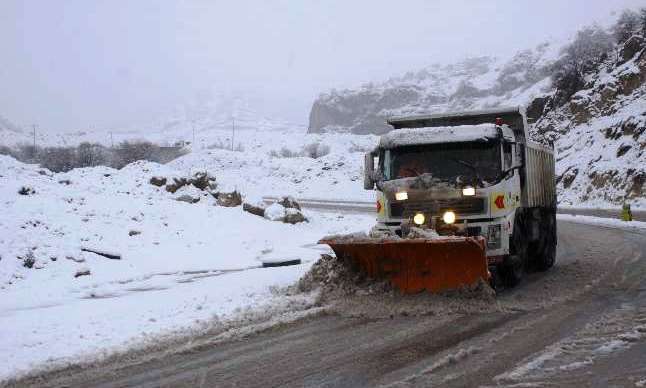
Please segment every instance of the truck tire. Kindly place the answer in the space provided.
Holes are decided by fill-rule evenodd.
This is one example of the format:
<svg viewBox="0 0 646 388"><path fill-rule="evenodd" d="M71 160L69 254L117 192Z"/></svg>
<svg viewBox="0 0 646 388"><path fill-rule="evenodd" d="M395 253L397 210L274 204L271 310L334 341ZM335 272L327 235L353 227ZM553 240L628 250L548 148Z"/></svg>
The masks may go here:
<svg viewBox="0 0 646 388"><path fill-rule="evenodd" d="M503 286L509 288L514 287L519 284L522 280L524 276L525 272L525 267L524 262L520 256L514 255L510 255L501 266L499 273L500 273L500 279L502 280Z"/></svg>
<svg viewBox="0 0 646 388"><path fill-rule="evenodd" d="M555 214L550 214L548 220L546 229L545 240L542 245L542 248L533 261L537 271L545 271L552 267L555 263L556 257L557 234L556 229L556 221Z"/></svg>
<svg viewBox="0 0 646 388"><path fill-rule="evenodd" d="M504 287L514 287L519 284L524 276L525 272L528 253L528 245L525 233L524 217L520 215L515 216L514 229L510 243L510 254L501 265L499 273Z"/></svg>

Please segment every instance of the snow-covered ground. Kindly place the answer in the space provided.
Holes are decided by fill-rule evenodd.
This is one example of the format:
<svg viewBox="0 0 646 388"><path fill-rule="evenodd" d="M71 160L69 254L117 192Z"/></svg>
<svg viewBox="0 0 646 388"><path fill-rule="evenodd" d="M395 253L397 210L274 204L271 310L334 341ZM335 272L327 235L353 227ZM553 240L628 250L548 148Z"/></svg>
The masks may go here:
<svg viewBox="0 0 646 388"><path fill-rule="evenodd" d="M231 208L216 206L214 197L194 189L180 189L174 195L149 183L151 176L183 176L204 169L217 177L220 188L236 187L253 199L265 194L295 194L299 186L286 184L303 169L311 168L313 183L326 196L336 189L331 182L352 171L354 161L325 171L325 158L267 158L268 147L258 147L250 139L245 152L218 150L195 152L167 166L139 161L121 170L97 167L56 174L0 155L0 337L0 380L35 367L49 367L82 357L86 361L124 348L145 344L152 337L198 329L207 322L234 320L244 314L266 311L291 311L307 308L314 298L310 295L285 295L280 289L295 283L324 249L314 244L322 235L369 229L375 217L366 215L339 215L305 212L310 222L293 225L271 221L242 211L241 207ZM263 260L300 258L304 264L292 267L259 268ZM121 255L117 260L80 250L86 248ZM191 204L174 200L182 194L197 196L201 201ZM18 195L23 185L33 189L34 193ZM254 135L258 144L263 139Z"/></svg>
<svg viewBox="0 0 646 388"><path fill-rule="evenodd" d="M228 189L238 189L255 200L259 200L262 196L288 194L298 197L361 200L373 201L374 193L363 189L363 153L373 148L379 139L375 136L359 136L347 134L331 134L311 135L299 130L275 132L251 131L242 132L236 135L236 144L242 144L245 151L232 151L224 149L216 149L200 148L188 155L172 162L168 165L178 170L188 172L201 169L207 169L216 173ZM280 157L281 150L287 150L297 154L313 144L320 144L319 148L325 149L329 148L329 153L316 159L304 156L288 157ZM221 132L222 141L226 143L228 133ZM218 140L210 140L217 144Z"/></svg>
<svg viewBox="0 0 646 388"><path fill-rule="evenodd" d="M195 188L183 188L173 194L148 182L152 176L187 177L204 170L217 177L218 191L240 190L248 202L256 203L264 196L291 195L304 198L374 201L373 192L362 190L362 154L376 145L378 137L369 135L335 134L306 134L304 127L260 127L237 130L234 151L230 150L231 131L222 127L199 131L190 153L166 165L138 161L121 170L100 167L83 169L57 174L0 155L0 331L0 380L35 367L63 366L68 361L97 359L117 351L148 344L162 338L203 330L216 322L230 322L250 314L280 315L311 308L313 295L287 294L280 290L296 282L325 249L315 244L322 235L369 229L375 217L367 215L304 212L310 222L294 225L270 221L242 211L241 207L229 208L216 206L214 197ZM150 133L151 141L168 142L192 136L191 125L178 125L171 131ZM279 268L260 268L262 261L301 258L302 265ZM629 224L578 216L558 216L562 219L640 228L642 223ZM80 250L84 248L121 255L118 261ZM193 205L174 200L185 193L201 200ZM35 190L32 194L18 195L23 185ZM307 155L313 148L320 151L316 158Z"/></svg>

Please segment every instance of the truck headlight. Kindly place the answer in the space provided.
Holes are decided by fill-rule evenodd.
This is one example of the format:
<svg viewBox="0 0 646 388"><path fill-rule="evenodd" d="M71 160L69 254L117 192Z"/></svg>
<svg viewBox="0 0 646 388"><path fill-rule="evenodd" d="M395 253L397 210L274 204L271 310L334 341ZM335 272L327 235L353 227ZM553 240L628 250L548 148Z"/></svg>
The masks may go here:
<svg viewBox="0 0 646 388"><path fill-rule="evenodd" d="M408 198L407 192L397 192L395 195L395 199L399 201L407 200Z"/></svg>
<svg viewBox="0 0 646 388"><path fill-rule="evenodd" d="M417 225L423 225L425 221L425 218L424 214L420 213L417 213L413 218L413 222Z"/></svg>
<svg viewBox="0 0 646 388"><path fill-rule="evenodd" d="M446 211L443 215L443 220L445 224L452 224L455 222L456 218L456 216L454 212L452 211Z"/></svg>
<svg viewBox="0 0 646 388"><path fill-rule="evenodd" d="M465 186L462 190L462 194L465 196L474 196L475 194L475 188L470 186L466 187Z"/></svg>
<svg viewBox="0 0 646 388"><path fill-rule="evenodd" d="M495 225L488 225L487 242L487 247L491 249L496 249L500 248L501 244L501 227L500 223Z"/></svg>

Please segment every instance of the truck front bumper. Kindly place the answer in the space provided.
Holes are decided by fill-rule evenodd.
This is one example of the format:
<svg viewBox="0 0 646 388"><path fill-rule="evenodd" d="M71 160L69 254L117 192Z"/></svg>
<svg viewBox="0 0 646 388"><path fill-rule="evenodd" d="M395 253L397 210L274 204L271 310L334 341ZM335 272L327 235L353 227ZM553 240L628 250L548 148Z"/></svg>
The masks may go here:
<svg viewBox="0 0 646 388"><path fill-rule="evenodd" d="M496 258L496 261L509 254L509 239L510 229L506 217L501 218L487 219L485 220L479 219L471 221L467 220L456 220L455 226L458 230L458 234L468 236L481 236L485 238L486 242L486 254L488 258ZM373 229L377 231L402 236L402 231L401 225L403 220L393 220L379 222Z"/></svg>

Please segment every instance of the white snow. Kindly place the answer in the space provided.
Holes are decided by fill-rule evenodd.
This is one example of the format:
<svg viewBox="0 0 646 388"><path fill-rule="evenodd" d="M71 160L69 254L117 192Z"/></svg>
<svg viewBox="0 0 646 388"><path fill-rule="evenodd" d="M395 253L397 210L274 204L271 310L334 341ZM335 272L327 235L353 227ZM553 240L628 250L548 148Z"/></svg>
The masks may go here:
<svg viewBox="0 0 646 388"><path fill-rule="evenodd" d="M531 355L515 365L509 370L495 377L496 382L510 382L521 383L527 381L543 380L550 376L559 375L565 372L589 367L600 359L613 355L619 359L620 354L645 338L644 325L637 325L644 313L631 304L625 304L612 311L601 314L571 335L560 340Z"/></svg>
<svg viewBox="0 0 646 388"><path fill-rule="evenodd" d="M276 221L280 220L284 218L286 214L286 209L281 205L277 203L274 203L266 208L265 211L265 218L272 221Z"/></svg>
<svg viewBox="0 0 646 388"><path fill-rule="evenodd" d="M402 146L422 144L434 144L448 142L459 142L494 139L497 137L497 133L496 126L492 124L481 124L479 125L469 125L446 127L435 127L405 128L394 130L382 136L380 142L380 146L386 148L392 148Z"/></svg>
<svg viewBox="0 0 646 388"><path fill-rule="evenodd" d="M228 208L215 205L215 198L194 188L181 191L200 196L200 202L193 204L176 201L174 195L148 183L151 176L184 176L204 168L216 176L221 187L237 186L259 194L294 194L282 182L289 173L277 167L260 178L262 169L235 152L202 150L166 166L140 161L119 170L101 167L72 170L63 174L56 174L0 155L0 328L0 381L33 368L50 367L77 360L93 360L114 352L147 343L156 337L200 330L204 325L233 320L244 314L267 311L290 311L312 307L312 295L287 296L276 290L294 284L326 248L315 244L324 235L370 229L375 216L304 212L310 222L294 225L270 221L243 211L241 207ZM297 165L316 165L318 175L325 164L303 158L283 160L286 171L297 171ZM260 268L263 261L302 259L302 265L277 268ZM313 175L314 186L334 191L328 177ZM82 251L83 247L101 252L120 255L121 259L110 259L92 252ZM33 187L35 194L18 195L21 186ZM88 270L91 274L75 277L76 273ZM269 158L263 153L257 160ZM344 173L336 171L336 180ZM68 179L72 184L58 183Z"/></svg>

